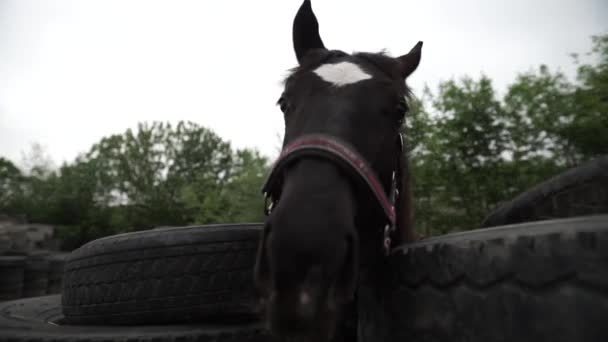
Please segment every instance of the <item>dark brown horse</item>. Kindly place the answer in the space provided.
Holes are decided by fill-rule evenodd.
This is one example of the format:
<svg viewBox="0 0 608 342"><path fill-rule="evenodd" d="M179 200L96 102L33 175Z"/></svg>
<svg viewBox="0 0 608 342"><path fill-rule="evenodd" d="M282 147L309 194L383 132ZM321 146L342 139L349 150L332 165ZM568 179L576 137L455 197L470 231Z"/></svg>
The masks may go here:
<svg viewBox="0 0 608 342"><path fill-rule="evenodd" d="M361 264L380 262L392 246L417 239L412 226L411 196L407 166L407 157L403 149L400 132L405 119L410 92L405 81L416 69L420 61L422 42L418 42L410 52L395 58L382 53L347 53L326 48L320 37L317 20L312 10L310 1L305 0L293 22L293 42L298 65L285 80L284 90L278 102L284 115L285 130L282 154L276 162L264 188L269 203L266 222L256 261L255 282L264 299L267 323L274 335L290 340L330 341L334 336L345 305L352 302L356 292Z"/></svg>

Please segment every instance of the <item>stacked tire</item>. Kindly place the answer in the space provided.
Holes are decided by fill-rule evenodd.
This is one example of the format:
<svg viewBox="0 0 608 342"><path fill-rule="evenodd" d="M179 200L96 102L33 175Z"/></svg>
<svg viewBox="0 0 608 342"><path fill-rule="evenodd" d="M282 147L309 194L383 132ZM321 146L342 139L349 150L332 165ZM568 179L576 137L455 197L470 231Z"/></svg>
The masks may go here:
<svg viewBox="0 0 608 342"><path fill-rule="evenodd" d="M15 342L35 339L39 341L103 341L112 340L147 341L151 339L166 341L189 339L200 341L266 341L267 337L259 320L256 297L252 284L255 255L262 226L258 224L233 224L163 228L115 235L92 241L75 250L67 257L64 268L62 294L4 303L0 308L0 327L4 327L2 334L10 336ZM43 264L37 260L29 265L39 273L32 273L32 287L43 288L38 276L49 263Z"/></svg>
<svg viewBox="0 0 608 342"><path fill-rule="evenodd" d="M569 171L531 189L490 214L479 229L427 239L395 248L386 262L372 270L362 272L356 305L358 341L466 341L470 342L517 341L607 341L608 335L608 266L608 156ZM76 342L81 341L272 341L259 319L260 314L252 284L255 255L262 228L261 224L234 224L165 228L115 235L93 241L70 253L65 261L61 295L41 296L0 303L0 341ZM23 279L25 270L30 270L34 291L41 291L43 281L36 281L53 263L35 262L13 257L0 259L5 278ZM16 287L4 286L0 278L0 294L15 295ZM53 287L50 276L46 288Z"/></svg>
<svg viewBox="0 0 608 342"><path fill-rule="evenodd" d="M361 341L529 341L608 341L608 327L605 323L608 316L608 215L538 221L445 235L407 246L402 246L393 251L388 266L390 270L381 293L385 295L384 299L372 298L382 305L383 315L363 316L363 326L374 325L375 317L384 317L384 331L390 331L388 338L383 340L375 334ZM368 301L363 307L372 306Z"/></svg>
<svg viewBox="0 0 608 342"><path fill-rule="evenodd" d="M73 252L66 264L63 292L63 307L66 321L75 324L160 324L199 321L210 321L245 320L254 318L256 313L256 302L252 284L254 262L261 226L257 224L243 225L226 225L167 228L118 235L97 240Z"/></svg>
<svg viewBox="0 0 608 342"><path fill-rule="evenodd" d="M0 302L10 300L21 298L23 284L25 257L21 256L0 256L0 273L3 277L0 277Z"/></svg>
<svg viewBox="0 0 608 342"><path fill-rule="evenodd" d="M398 247L393 251L383 269L363 273L359 292L359 341L464 342L516 341L520 342L557 341L608 341L608 216L608 156L603 156L551 178L505 203L487 216L478 229L435 237Z"/></svg>
<svg viewBox="0 0 608 342"><path fill-rule="evenodd" d="M61 290L64 263L67 255L68 254L48 251L39 251L26 254L4 255L0 256L0 302L10 300L54 294L59 294Z"/></svg>
<svg viewBox="0 0 608 342"><path fill-rule="evenodd" d="M68 254L64 253L55 253L48 256L47 259L49 263L48 269L47 284L47 294L60 294L62 290L63 281L63 277L64 267Z"/></svg>
<svg viewBox="0 0 608 342"><path fill-rule="evenodd" d="M601 214L608 213L608 155L591 160L579 166L568 170L522 193L512 200L505 203L488 215L481 224L482 228L512 224Z"/></svg>
<svg viewBox="0 0 608 342"><path fill-rule="evenodd" d="M61 307L61 295L50 295L0 303L0 341L19 342L23 341L50 342L113 342L117 341L142 342L162 341L164 342L191 341L212 342L267 341L262 335L258 324L243 323L238 325L218 324L208 324L197 322L179 325L145 325L129 326L121 325L117 326L103 325L72 325L65 323Z"/></svg>

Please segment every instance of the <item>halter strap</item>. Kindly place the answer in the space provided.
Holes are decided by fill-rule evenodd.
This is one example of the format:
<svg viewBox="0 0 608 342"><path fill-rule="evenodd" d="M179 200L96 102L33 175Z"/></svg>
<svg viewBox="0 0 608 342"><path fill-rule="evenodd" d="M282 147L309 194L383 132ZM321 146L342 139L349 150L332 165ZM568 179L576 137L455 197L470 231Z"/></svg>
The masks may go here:
<svg viewBox="0 0 608 342"><path fill-rule="evenodd" d="M384 245L385 249L390 249L390 233L395 230L396 225L395 204L398 198L399 167L393 172L392 186L388 196L385 194L384 190L375 173L361 155L347 143L336 138L321 134L313 134L299 137L284 148L272 167L262 190L267 202L270 199L265 208L265 214L268 215L280 196L280 184L282 180L280 173L285 166L295 159L302 156L318 156L327 158L343 165L360 179L372 193L383 212L386 220L384 231L385 238ZM402 149L402 139L400 143Z"/></svg>

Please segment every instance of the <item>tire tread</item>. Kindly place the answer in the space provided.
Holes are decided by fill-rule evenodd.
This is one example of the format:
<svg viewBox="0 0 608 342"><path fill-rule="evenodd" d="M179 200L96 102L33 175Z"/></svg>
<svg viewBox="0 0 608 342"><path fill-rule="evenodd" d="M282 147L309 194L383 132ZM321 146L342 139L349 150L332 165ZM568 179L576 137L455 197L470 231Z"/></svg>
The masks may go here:
<svg viewBox="0 0 608 342"><path fill-rule="evenodd" d="M67 320L73 324L129 324L186 322L204 320L234 319L239 320L257 314L254 290L252 285L254 256L256 251L260 225L228 225L228 227L201 227L169 228L119 235L94 241L73 252L66 264L63 286L63 308Z"/></svg>

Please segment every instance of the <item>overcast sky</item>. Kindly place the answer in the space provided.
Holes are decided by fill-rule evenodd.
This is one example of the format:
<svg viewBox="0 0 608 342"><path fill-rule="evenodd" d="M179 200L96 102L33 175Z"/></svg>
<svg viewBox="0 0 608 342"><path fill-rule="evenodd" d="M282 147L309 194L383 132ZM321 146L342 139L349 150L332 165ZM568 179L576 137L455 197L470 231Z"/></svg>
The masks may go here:
<svg viewBox="0 0 608 342"><path fill-rule="evenodd" d="M283 129L281 113L275 105L281 90L280 82L287 70L295 65L291 39L291 24L301 0L135 1L58 1L0 0L0 155L19 163L22 151L28 151L31 143L38 142L45 146L56 164L71 160L104 136L122 132L142 121L168 121L189 120L210 128L237 147L254 147L270 157L275 155ZM377 51L385 49L394 56L406 52L419 40L424 41L421 65L409 82L418 95L426 84L434 90L439 81L466 75L477 77L484 72L500 88L512 81L518 72L528 71L543 63L572 77L574 69L569 53L584 53L590 49L590 35L608 32L608 0L461 0L389 1L313 0L312 5L320 23L321 34L327 47L348 51Z"/></svg>

